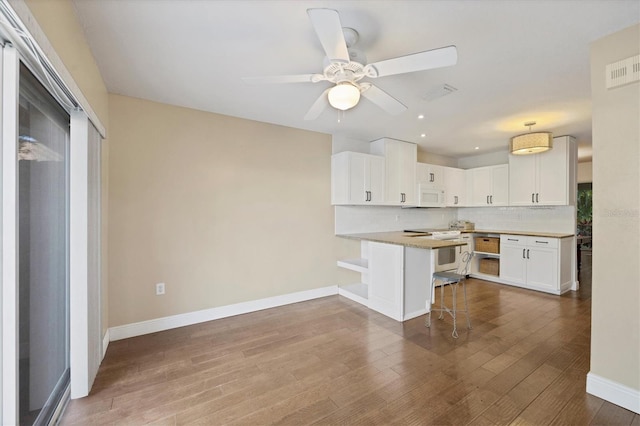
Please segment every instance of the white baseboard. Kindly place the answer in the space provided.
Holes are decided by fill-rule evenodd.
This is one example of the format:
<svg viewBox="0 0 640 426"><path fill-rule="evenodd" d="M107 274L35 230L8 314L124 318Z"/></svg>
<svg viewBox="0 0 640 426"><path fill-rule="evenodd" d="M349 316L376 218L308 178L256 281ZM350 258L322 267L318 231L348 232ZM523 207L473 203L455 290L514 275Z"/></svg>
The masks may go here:
<svg viewBox="0 0 640 426"><path fill-rule="evenodd" d="M109 344L110 338L110 333L109 329L107 329L104 335L102 345L102 359L104 359Z"/></svg>
<svg viewBox="0 0 640 426"><path fill-rule="evenodd" d="M406 321L426 314L430 311L426 309L420 309L418 310L404 315L404 320L402 321Z"/></svg>
<svg viewBox="0 0 640 426"><path fill-rule="evenodd" d="M166 317L109 328L108 332L109 340L113 341L166 330L252 312L338 294L338 286L325 287L246 302Z"/></svg>
<svg viewBox="0 0 640 426"><path fill-rule="evenodd" d="M640 390L631 388L589 372L587 375L586 389L587 393L591 394L598 397L634 412L640 414Z"/></svg>

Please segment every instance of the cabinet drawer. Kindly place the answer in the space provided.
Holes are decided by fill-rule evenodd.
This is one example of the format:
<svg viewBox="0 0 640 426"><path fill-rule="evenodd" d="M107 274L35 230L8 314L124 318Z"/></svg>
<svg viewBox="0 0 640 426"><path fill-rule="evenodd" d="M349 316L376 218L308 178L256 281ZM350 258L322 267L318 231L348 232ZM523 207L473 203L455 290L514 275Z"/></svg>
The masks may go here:
<svg viewBox="0 0 640 426"><path fill-rule="evenodd" d="M527 242L528 246L539 247L554 248L558 248L558 239L556 238L539 237L529 236Z"/></svg>
<svg viewBox="0 0 640 426"><path fill-rule="evenodd" d="M526 245L528 241L527 241L529 237L525 236L511 235L500 234L500 244L503 245Z"/></svg>
<svg viewBox="0 0 640 426"><path fill-rule="evenodd" d="M554 238L529 236L514 235L502 234L500 237L500 245L523 246L541 247L552 248L558 248L558 239Z"/></svg>

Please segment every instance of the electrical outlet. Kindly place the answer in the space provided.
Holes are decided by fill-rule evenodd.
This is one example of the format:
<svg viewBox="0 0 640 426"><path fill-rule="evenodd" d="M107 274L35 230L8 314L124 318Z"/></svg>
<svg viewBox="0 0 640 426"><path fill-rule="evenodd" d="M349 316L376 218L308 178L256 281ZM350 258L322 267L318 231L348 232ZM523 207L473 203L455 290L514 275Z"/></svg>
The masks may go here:
<svg viewBox="0 0 640 426"><path fill-rule="evenodd" d="M165 283L157 283L156 286L156 295L164 295L165 293Z"/></svg>

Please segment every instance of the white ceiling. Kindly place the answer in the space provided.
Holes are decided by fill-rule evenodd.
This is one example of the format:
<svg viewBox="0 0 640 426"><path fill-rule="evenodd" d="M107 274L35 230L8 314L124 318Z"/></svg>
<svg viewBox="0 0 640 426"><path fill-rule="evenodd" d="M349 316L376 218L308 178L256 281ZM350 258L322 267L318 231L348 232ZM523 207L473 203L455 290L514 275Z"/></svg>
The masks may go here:
<svg viewBox="0 0 640 426"><path fill-rule="evenodd" d="M582 157L590 157L591 129L589 43L640 21L640 0L403 1L297 1L75 0L75 7L109 92L180 106L362 140L388 137L418 143L422 151L457 157L506 149L510 137L528 130L522 124L533 119L538 123L533 129L573 135L578 139ZM334 8L339 12L343 26L355 28L361 35L357 47L365 52L369 63L449 45L458 46L458 64L452 67L379 78L371 81L409 107L399 116L390 115L364 99L338 121L338 111L329 108L315 121L303 121L303 116L318 96L329 86L328 82L249 86L240 77L322 72L324 53L305 10L318 7ZM431 89L446 83L459 89L453 94L430 101L423 99Z"/></svg>

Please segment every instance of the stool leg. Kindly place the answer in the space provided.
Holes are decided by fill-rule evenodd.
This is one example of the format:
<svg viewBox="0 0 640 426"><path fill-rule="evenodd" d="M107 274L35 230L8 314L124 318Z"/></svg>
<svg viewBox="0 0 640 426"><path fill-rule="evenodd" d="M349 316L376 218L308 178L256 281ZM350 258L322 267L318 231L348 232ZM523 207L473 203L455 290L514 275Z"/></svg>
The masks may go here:
<svg viewBox="0 0 640 426"><path fill-rule="evenodd" d="M440 313L438 317L440 320L444 319L444 308L445 310L444 300L445 282L443 281L440 286Z"/></svg>
<svg viewBox="0 0 640 426"><path fill-rule="evenodd" d="M464 299L465 308L465 312L467 320L468 329L472 329L472 327L470 321L469 311L468 306L466 288L466 280L463 280L462 283Z"/></svg>
<svg viewBox="0 0 640 426"><path fill-rule="evenodd" d="M456 316L457 304L456 306L457 283L451 283L450 285L452 289L452 308L453 326L453 330L452 335L454 338L458 338Z"/></svg>

